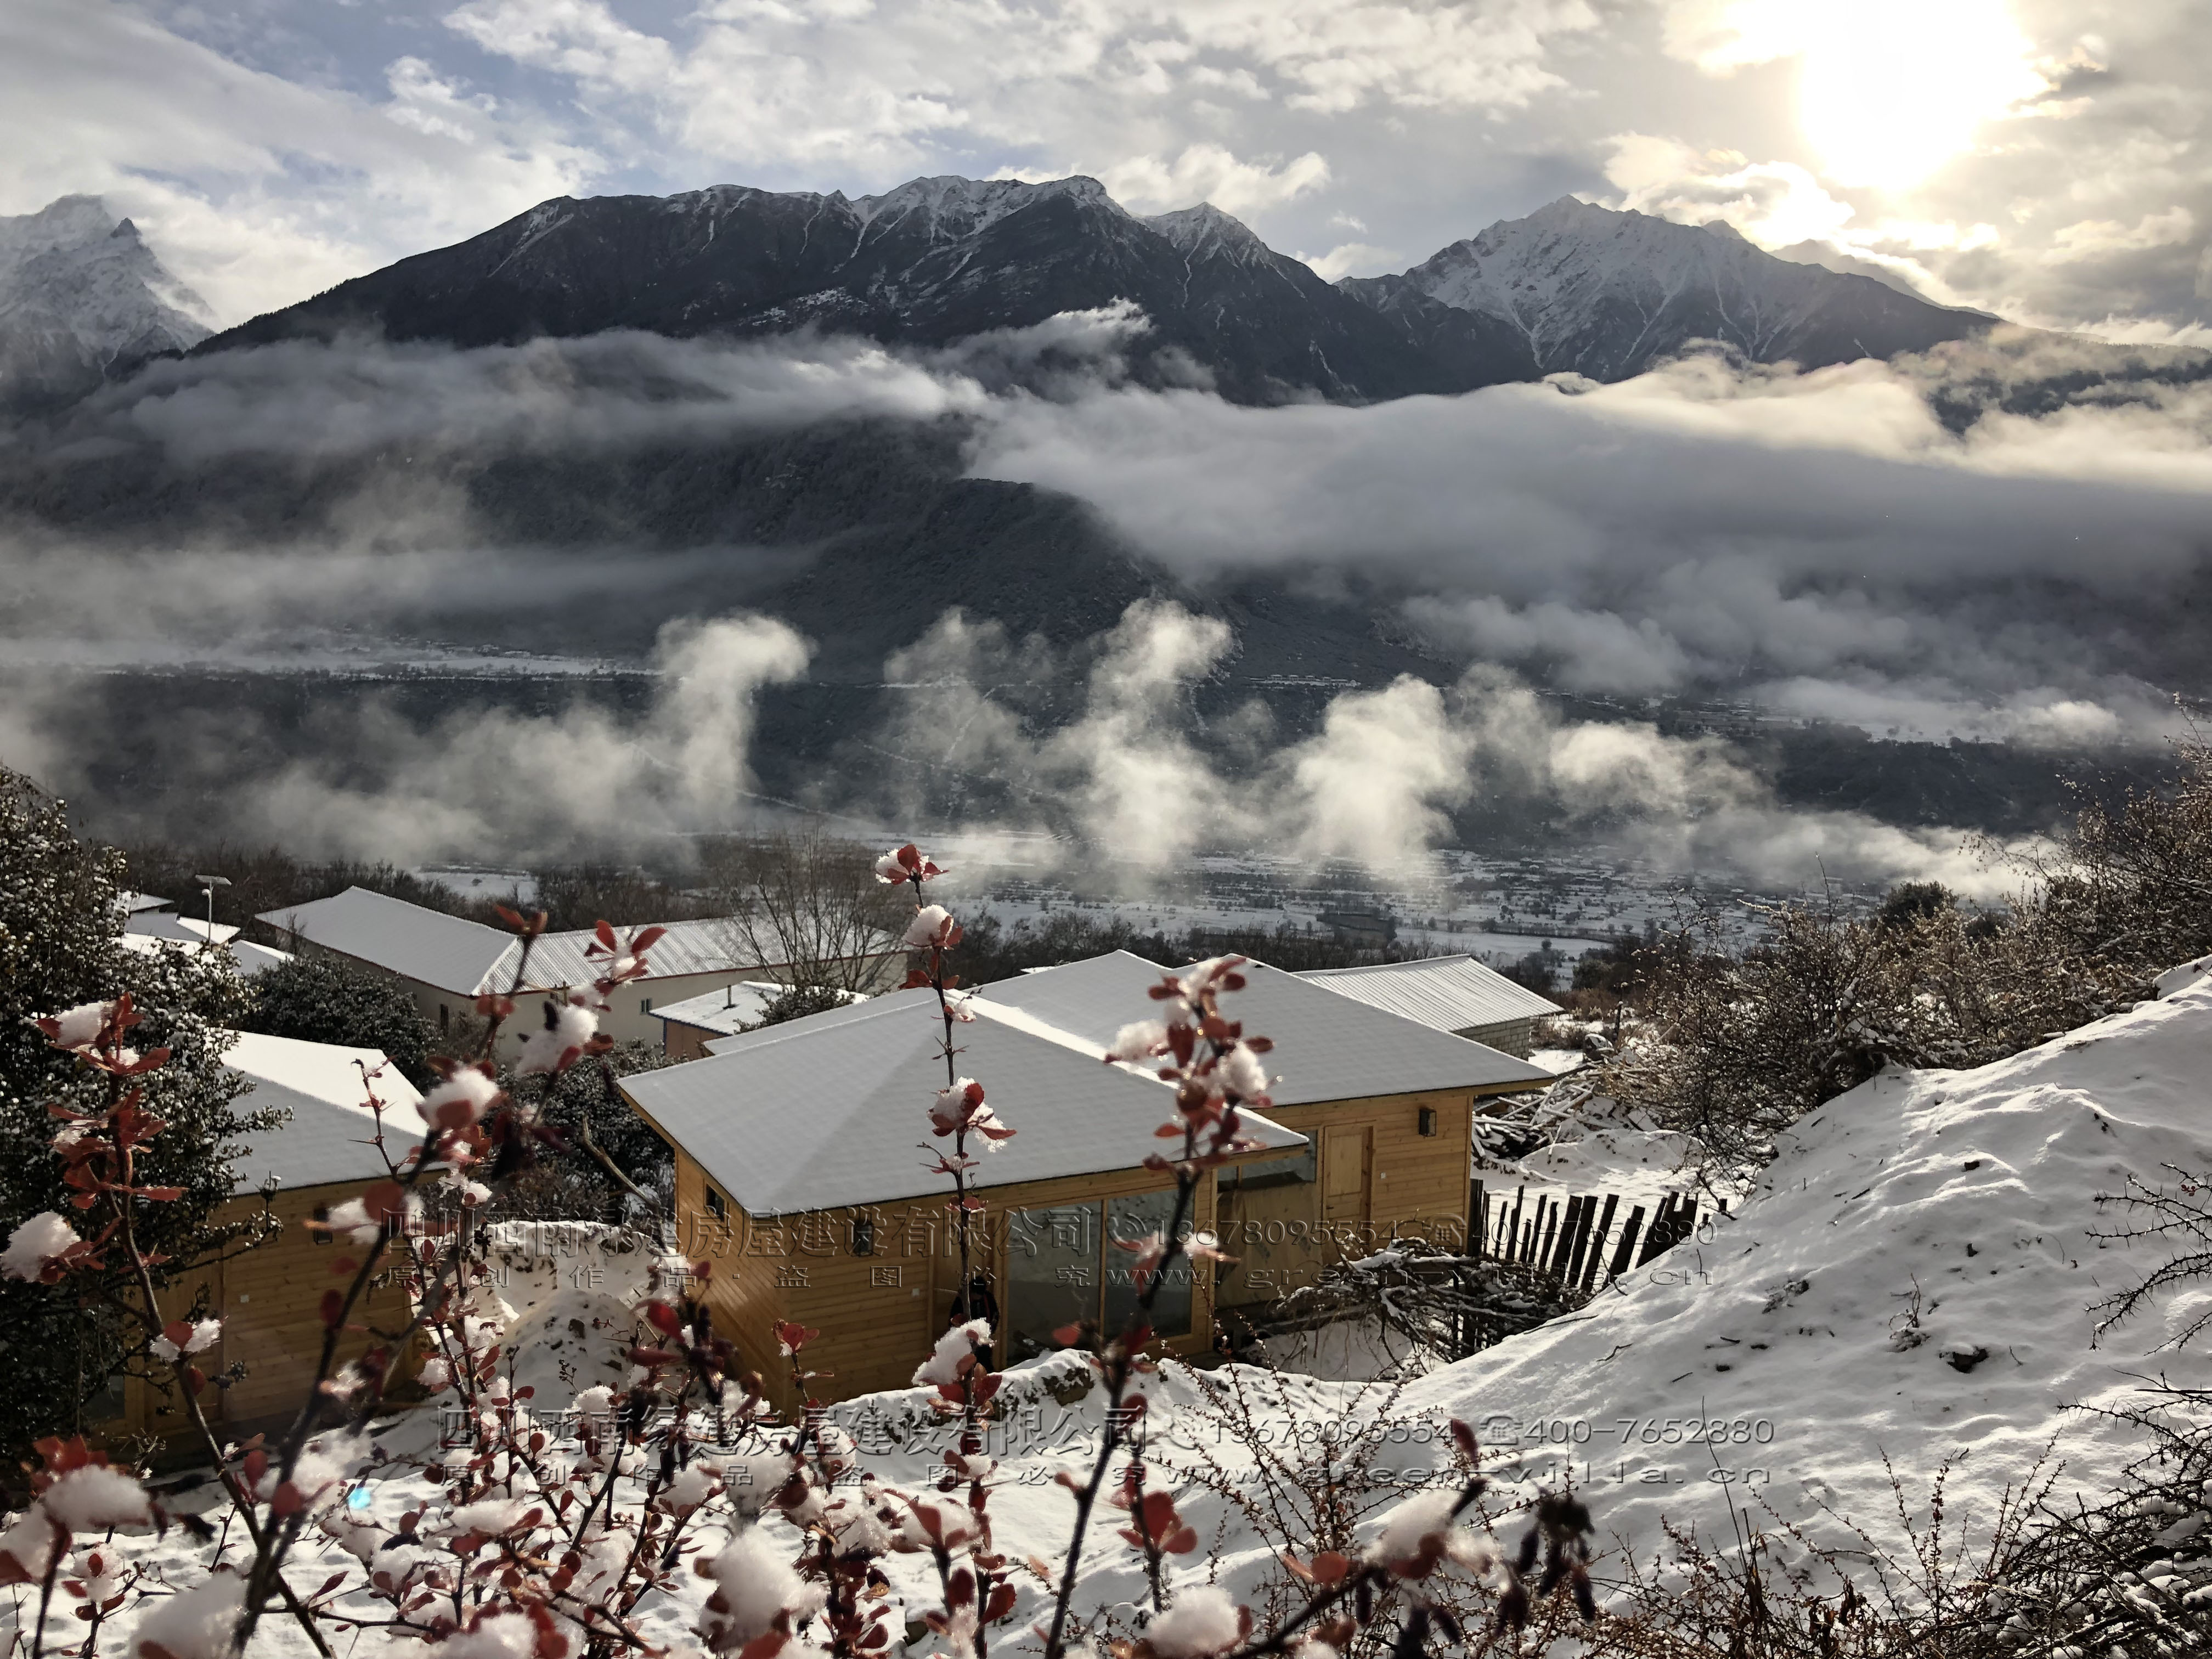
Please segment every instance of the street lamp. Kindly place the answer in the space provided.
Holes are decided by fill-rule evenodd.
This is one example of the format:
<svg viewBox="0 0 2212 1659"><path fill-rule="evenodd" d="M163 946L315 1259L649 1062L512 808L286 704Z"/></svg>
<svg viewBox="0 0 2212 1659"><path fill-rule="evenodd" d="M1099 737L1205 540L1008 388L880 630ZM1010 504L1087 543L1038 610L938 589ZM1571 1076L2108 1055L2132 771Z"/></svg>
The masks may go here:
<svg viewBox="0 0 2212 1659"><path fill-rule="evenodd" d="M216 874L196 874L194 878L203 888L206 894L208 929L203 949L211 948L214 942L214 917L215 890L219 887L228 888L233 884L229 879Z"/></svg>

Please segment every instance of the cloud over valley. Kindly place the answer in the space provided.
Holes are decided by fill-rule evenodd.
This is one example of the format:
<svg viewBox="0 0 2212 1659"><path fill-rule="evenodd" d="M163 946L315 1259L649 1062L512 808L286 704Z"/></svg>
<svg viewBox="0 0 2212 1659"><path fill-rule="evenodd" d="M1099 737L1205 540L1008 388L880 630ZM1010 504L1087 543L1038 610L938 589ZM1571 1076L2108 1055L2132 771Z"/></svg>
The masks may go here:
<svg viewBox="0 0 2212 1659"><path fill-rule="evenodd" d="M2212 394L2187 359L2130 360L2105 348L2016 340L1802 374L1696 356L1613 387L1570 380L1359 407L1238 408L1206 392L1133 384L1122 355L1144 320L1124 313L1067 317L933 353L810 337L747 344L616 335L479 350L298 343L160 365L9 445L0 568L17 603L1 648L17 674L62 665L283 667L272 641L341 641L356 666L447 643L645 674L650 707L611 711L585 690L556 711L478 713L465 727L364 691L330 762L273 747L235 813L319 849L448 855L500 846L574 852L620 834L720 828L748 811L757 699L793 681L840 680L841 764L804 791L811 805L918 820L1018 823L1089 842L1142 872L1230 844L1388 868L1498 808L1684 864L1718 861L1782 879L1815 868L1959 874L1956 829L1783 805L1751 758L1717 738L1662 732L1642 702L1729 703L1890 735L2148 756L2179 724L2170 692L2197 690L2185 623L2204 587ZM839 433L839 463L1080 501L1134 588L1048 639L988 613L991 569L902 570L792 611L870 524L815 517L781 449ZM1267 692L1249 597L1256 582L1380 641L1359 668L1292 708ZM525 462L621 483L623 513L550 544L495 483ZM9 757L82 778L103 738L76 720L86 704L25 681L9 701ZM838 474L835 490L894 514L897 489ZM829 665L871 627L887 644L855 674ZM627 816L602 819L584 774L611 780ZM725 469L678 512L670 479ZM677 663L720 641L709 669Z"/></svg>

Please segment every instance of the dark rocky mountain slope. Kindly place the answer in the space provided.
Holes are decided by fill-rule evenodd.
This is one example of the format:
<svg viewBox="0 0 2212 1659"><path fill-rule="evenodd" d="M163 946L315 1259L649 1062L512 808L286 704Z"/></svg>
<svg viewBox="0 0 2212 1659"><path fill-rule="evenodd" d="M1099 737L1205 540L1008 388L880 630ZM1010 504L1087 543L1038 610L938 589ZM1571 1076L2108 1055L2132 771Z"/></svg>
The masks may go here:
<svg viewBox="0 0 2212 1659"><path fill-rule="evenodd" d="M1810 367L1863 356L1886 356L1979 331L1990 319L1913 299L1869 279L1772 258L1725 230L1698 228L1563 200L1449 248L1404 275L1330 284L1211 205L1139 219L1083 177L1039 184L937 178L860 199L725 186L666 198L555 199L465 243L416 256L216 337L203 351L357 330L471 347L630 327L672 336L784 334L811 327L928 347L1117 303L1134 304L1152 324L1136 368L1153 382L1206 381L1234 400L1264 403L1312 396L1360 403L1421 392L1449 393L1569 369L1609 381L1637 373L1694 339L1718 338L1761 362L1793 357Z"/></svg>

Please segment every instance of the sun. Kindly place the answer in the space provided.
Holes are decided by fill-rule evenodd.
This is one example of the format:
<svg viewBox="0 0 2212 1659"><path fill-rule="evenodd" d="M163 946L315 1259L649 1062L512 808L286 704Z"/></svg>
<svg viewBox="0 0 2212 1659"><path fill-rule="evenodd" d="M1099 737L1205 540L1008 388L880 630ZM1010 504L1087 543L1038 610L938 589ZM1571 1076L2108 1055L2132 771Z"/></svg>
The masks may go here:
<svg viewBox="0 0 2212 1659"><path fill-rule="evenodd" d="M1798 122L1826 173L1838 183L1895 191L1917 185L1951 159L1973 148L1984 124L2047 88L2033 65L2033 50L2002 0L1852 0L1847 4L1802 3L1790 8L1799 41Z"/></svg>

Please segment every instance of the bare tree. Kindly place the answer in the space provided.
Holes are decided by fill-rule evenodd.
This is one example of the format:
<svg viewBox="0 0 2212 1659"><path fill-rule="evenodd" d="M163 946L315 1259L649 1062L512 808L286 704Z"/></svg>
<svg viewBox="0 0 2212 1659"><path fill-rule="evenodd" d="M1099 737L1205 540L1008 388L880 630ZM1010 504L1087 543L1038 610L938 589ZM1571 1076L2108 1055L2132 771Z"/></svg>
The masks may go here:
<svg viewBox="0 0 2212 1659"><path fill-rule="evenodd" d="M813 829L769 837L726 840L711 845L705 856L705 880L722 917L726 950L732 960L756 964L791 986L861 994L880 989L904 964L899 933L907 918L873 877L876 852Z"/></svg>

